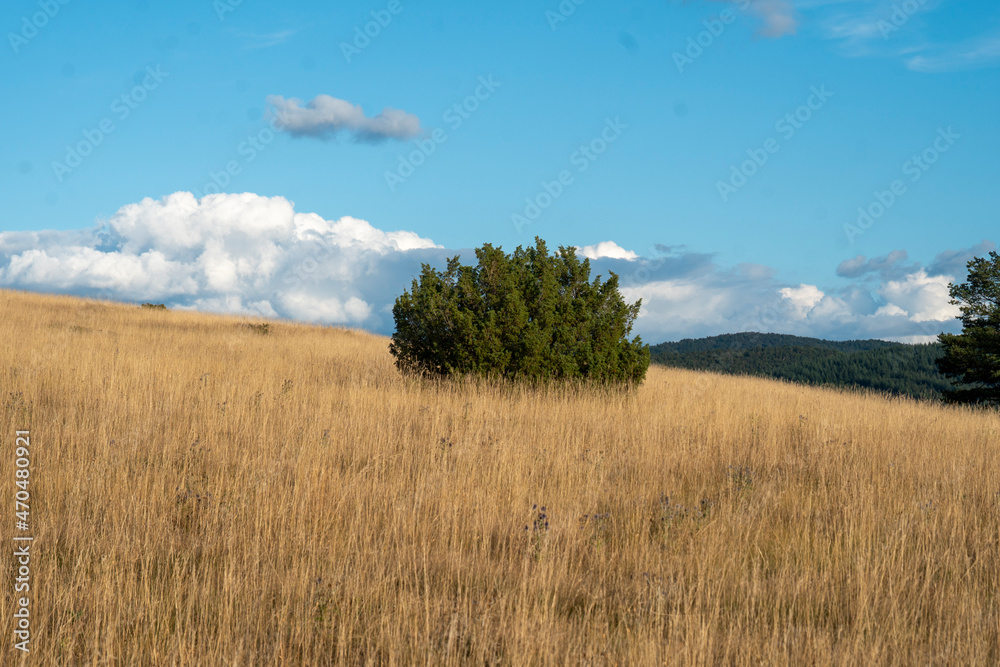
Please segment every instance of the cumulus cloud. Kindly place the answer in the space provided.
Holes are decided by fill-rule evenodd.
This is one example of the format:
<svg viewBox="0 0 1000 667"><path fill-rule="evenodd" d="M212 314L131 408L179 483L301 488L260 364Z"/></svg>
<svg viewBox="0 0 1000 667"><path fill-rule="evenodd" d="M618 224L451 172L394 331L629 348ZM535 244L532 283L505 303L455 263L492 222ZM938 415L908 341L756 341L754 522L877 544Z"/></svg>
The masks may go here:
<svg viewBox="0 0 1000 667"><path fill-rule="evenodd" d="M364 114L362 107L348 101L321 94L305 104L299 99L272 95L267 97L270 113L278 121L278 126L293 136L328 139L344 132L356 141L377 143L388 139L405 140L417 136L421 131L418 116L397 109L386 108L376 116L370 118Z"/></svg>
<svg viewBox="0 0 1000 667"><path fill-rule="evenodd" d="M635 252L624 249L612 241L604 241L594 245L585 246L578 249L578 254L586 258L593 260L604 258L634 260L639 257Z"/></svg>
<svg viewBox="0 0 1000 667"><path fill-rule="evenodd" d="M804 319L823 299L825 294L815 286L811 285L802 284L797 287L788 287L779 289L779 294L791 304L792 311L798 319Z"/></svg>
<svg viewBox="0 0 1000 667"><path fill-rule="evenodd" d="M125 300L162 302L173 308L245 314L360 327L385 334L393 332L392 304L426 263L443 269L447 258L459 254L469 262L474 253L463 249L446 249L411 231L385 231L349 215L332 221L314 213L298 212L288 199L251 194L214 194L198 199L186 191L127 205L95 228L68 231L0 232L0 286ZM591 258L593 275L617 273L626 300L644 300L634 331L650 342L745 331L777 332L836 339L871 338L926 342L942 331L958 331L957 309L949 303L947 283L965 280L965 262L996 247L988 240L966 249L943 251L927 267L911 261L901 249L875 260L860 256L841 262L834 285L786 283L772 267L746 263L733 267L720 266L711 254L692 252L681 246L656 245L643 252L628 251L610 240L581 248L580 255Z"/></svg>
<svg viewBox="0 0 1000 667"><path fill-rule="evenodd" d="M290 318L303 321L359 326L384 331L390 326L383 307L405 288L423 261L440 262L445 249L410 231L385 232L353 216L330 221L314 213L299 213L284 197L265 197L252 194L212 194L198 200L189 192L179 192L158 200L148 199L123 207L102 225L94 229L69 232L0 232L0 285L120 299L162 301L173 307Z"/></svg>
<svg viewBox="0 0 1000 667"><path fill-rule="evenodd" d="M894 305L913 322L938 322L951 320L959 314L959 308L950 304L948 285L952 277L943 275L928 276L924 269L920 269L901 280L890 280L879 287L879 293L888 304Z"/></svg>

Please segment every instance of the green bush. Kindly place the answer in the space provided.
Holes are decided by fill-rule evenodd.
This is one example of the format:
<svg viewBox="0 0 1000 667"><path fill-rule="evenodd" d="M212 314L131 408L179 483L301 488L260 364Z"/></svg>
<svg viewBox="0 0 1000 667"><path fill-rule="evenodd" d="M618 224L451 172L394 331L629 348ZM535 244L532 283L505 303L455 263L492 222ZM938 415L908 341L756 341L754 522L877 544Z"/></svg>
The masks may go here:
<svg viewBox="0 0 1000 667"><path fill-rule="evenodd" d="M590 260L579 261L574 248L561 248L551 257L544 242L537 238L535 248L518 249L510 256L488 244L477 250L478 266L461 266L457 256L448 260L446 271L440 272L425 264L411 290L397 298L393 310L396 328L390 347L399 370L424 375L472 375L522 380L586 379L602 383L641 383L650 362L649 350L639 337L628 339L642 301L627 305L618 290L618 277L613 273L602 283L599 276L590 282Z"/></svg>
<svg viewBox="0 0 1000 667"><path fill-rule="evenodd" d="M161 304L149 303L141 303L141 308L145 309L162 310L167 310L166 304L159 303Z"/></svg>

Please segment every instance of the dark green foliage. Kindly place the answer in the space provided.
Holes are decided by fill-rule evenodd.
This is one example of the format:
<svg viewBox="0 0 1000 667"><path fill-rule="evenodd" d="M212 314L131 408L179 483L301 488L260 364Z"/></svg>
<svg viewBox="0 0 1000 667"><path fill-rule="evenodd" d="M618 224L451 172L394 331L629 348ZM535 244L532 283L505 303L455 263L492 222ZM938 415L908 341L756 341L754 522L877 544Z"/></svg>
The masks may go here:
<svg viewBox="0 0 1000 667"><path fill-rule="evenodd" d="M142 303L140 307L144 309L163 310L167 310L166 304Z"/></svg>
<svg viewBox="0 0 1000 667"><path fill-rule="evenodd" d="M991 251L989 258L975 258L967 264L968 272L967 283L949 285L951 303L960 307L963 330L961 334L940 334L939 339L945 352L937 364L941 372L962 385L944 393L945 399L950 402L1000 406L1000 254Z"/></svg>
<svg viewBox="0 0 1000 667"><path fill-rule="evenodd" d="M535 248L517 248L511 256L488 244L476 250L477 266L461 266L458 257L451 258L442 273L425 264L418 280L396 300L393 310L396 327L390 348L401 371L429 375L471 375L521 380L587 379L603 383L642 382L649 363L649 350L638 337L628 340L641 303L626 304L618 290L618 278L613 272L608 280L590 279L590 260L579 261L574 248L561 248L551 257L544 242L537 238Z"/></svg>
<svg viewBox="0 0 1000 667"><path fill-rule="evenodd" d="M938 372L935 363L942 353L941 345L908 345L878 340L846 341L830 341L786 335L750 332L660 344L650 348L653 362L670 366L732 374L756 375L808 384L867 389L920 398L937 398L950 387L947 378Z"/></svg>
<svg viewBox="0 0 1000 667"><path fill-rule="evenodd" d="M783 334L748 332L733 334L727 334L697 339L684 339L678 342L664 343L650 349L661 349L684 353L703 351L722 350L730 351L751 348L782 348L793 347L827 349L848 353L897 346L901 344L878 340L833 341Z"/></svg>

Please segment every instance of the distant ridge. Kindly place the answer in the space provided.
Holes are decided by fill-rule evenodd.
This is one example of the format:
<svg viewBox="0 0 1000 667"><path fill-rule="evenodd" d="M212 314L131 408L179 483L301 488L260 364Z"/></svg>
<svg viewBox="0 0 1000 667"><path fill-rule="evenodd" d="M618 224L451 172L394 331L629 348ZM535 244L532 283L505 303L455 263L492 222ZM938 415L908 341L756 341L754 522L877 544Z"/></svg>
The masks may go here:
<svg viewBox="0 0 1000 667"><path fill-rule="evenodd" d="M942 355L940 344L913 345L876 340L833 341L782 334L748 332L661 343L650 348L653 363L675 367L741 375L755 375L815 385L828 385L929 399L940 399L942 390L951 388L950 382L936 370L935 360Z"/></svg>

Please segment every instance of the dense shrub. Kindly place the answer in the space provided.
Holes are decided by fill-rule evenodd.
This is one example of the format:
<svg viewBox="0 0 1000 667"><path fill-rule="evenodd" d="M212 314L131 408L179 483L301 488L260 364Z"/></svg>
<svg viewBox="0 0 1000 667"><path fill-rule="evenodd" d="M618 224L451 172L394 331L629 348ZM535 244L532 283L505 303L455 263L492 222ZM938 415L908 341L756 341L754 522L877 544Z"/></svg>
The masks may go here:
<svg viewBox="0 0 1000 667"><path fill-rule="evenodd" d="M613 273L603 283L599 276L590 282L590 260L579 261L574 248L561 248L551 256L542 240L536 238L535 248L518 247L511 256L488 244L476 250L477 266L461 266L457 256L449 260L445 271L438 271L425 264L418 280L396 300L393 310L396 327L390 349L400 370L428 375L472 375L533 380L582 378L604 383L642 382L649 364L649 350L639 337L628 340L642 301L627 305L618 290L618 277Z"/></svg>

